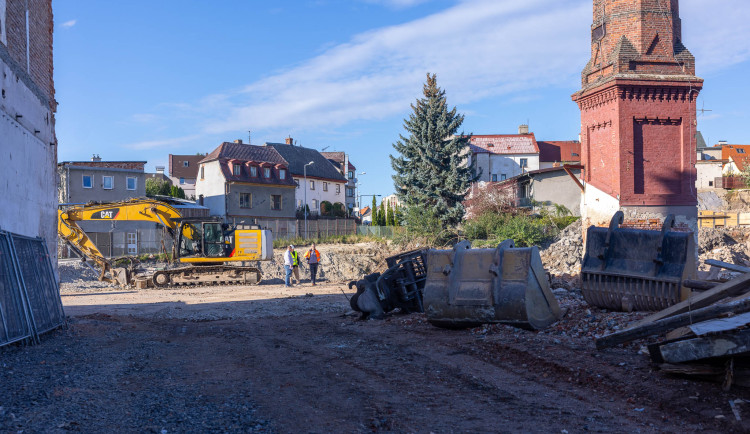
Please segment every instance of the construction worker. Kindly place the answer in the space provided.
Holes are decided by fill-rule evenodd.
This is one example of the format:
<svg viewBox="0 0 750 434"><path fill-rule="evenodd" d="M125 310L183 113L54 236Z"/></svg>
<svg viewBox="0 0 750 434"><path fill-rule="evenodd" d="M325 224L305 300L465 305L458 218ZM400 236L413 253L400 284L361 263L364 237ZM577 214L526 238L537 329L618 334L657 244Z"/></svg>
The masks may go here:
<svg viewBox="0 0 750 434"><path fill-rule="evenodd" d="M305 253L304 258L306 259L310 269L310 271L312 286L316 286L316 277L319 261L320 263L320 253L316 249L314 242L310 249Z"/></svg>
<svg viewBox="0 0 750 434"><path fill-rule="evenodd" d="M292 270L295 281L296 279L296 284L300 284L301 280L300 279L299 265L300 265L298 252L296 252L294 245L291 245Z"/></svg>
<svg viewBox="0 0 750 434"><path fill-rule="evenodd" d="M290 287L292 286L290 282L292 273L293 264L292 253L294 247L290 244L284 254L284 258L285 280L285 286Z"/></svg>

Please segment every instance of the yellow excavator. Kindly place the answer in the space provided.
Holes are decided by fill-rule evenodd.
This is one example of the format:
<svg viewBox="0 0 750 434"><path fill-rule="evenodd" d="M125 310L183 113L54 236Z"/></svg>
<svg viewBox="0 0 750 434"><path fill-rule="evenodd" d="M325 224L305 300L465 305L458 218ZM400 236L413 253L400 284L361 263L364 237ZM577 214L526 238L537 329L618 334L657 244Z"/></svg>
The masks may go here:
<svg viewBox="0 0 750 434"><path fill-rule="evenodd" d="M166 227L173 240L172 258L179 266L157 271L152 278L154 286L161 287L177 285L224 284L258 284L261 280L261 271L258 267L242 265L246 261L258 261L271 260L273 256L273 240L271 231L248 225L231 226L217 219L197 218L183 218L177 209L162 201L139 198L126 201L106 203L91 203L58 210L58 234L83 259L92 259L100 268L100 280L127 286L134 283L134 267L115 267L102 254L78 223L82 221L140 221L157 223Z"/></svg>

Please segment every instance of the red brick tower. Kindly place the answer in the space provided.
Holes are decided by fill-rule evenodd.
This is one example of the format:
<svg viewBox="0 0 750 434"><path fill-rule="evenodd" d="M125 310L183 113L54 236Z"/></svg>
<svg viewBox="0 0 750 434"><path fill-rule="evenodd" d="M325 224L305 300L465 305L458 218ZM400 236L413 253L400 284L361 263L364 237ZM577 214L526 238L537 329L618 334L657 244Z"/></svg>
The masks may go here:
<svg viewBox="0 0 750 434"><path fill-rule="evenodd" d="M696 99L704 81L695 76L695 59L681 42L681 25L677 0L594 0L591 50L592 56L582 73L582 89L572 97L581 110L582 163L585 167L586 188L582 200L583 225L607 223L616 210L624 210L627 219L663 218L666 214L675 213L677 224L697 230L695 158L696 154Z"/></svg>

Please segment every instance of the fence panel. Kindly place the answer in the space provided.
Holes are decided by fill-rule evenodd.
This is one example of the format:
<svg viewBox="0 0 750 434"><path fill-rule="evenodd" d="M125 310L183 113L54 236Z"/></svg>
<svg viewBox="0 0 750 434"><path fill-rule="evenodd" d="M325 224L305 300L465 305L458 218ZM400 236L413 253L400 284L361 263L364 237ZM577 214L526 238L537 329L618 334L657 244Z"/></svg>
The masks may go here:
<svg viewBox="0 0 750 434"><path fill-rule="evenodd" d="M15 263L9 234L0 232L0 346L5 345L32 337L32 326L28 319L26 305Z"/></svg>

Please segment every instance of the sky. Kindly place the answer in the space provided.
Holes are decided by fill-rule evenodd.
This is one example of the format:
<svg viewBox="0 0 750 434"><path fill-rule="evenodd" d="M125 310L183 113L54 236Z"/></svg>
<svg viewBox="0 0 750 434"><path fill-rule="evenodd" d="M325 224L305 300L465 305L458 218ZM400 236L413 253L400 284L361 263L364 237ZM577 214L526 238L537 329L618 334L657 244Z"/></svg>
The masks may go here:
<svg viewBox="0 0 750 434"><path fill-rule="evenodd" d="M208 2L195 0L131 0L123 3L95 0L53 0L55 85L58 108L56 123L59 161L82 161L97 153L104 160L147 161L146 171L168 164L168 154L208 153L224 141L279 142L290 136L299 145L320 150L348 152L360 175L360 194L388 195L394 191L389 157L411 111L410 105L421 96L426 73L434 73L450 104L465 116L462 131L474 134L515 134L519 124L528 123L537 140L576 140L580 130L580 112L570 96L580 88L580 72L589 59L592 0L230 0ZM706 81L698 100L698 127L709 145L721 140L750 145L750 3L746 0L681 0L680 5L684 44L696 56L697 74Z"/></svg>

